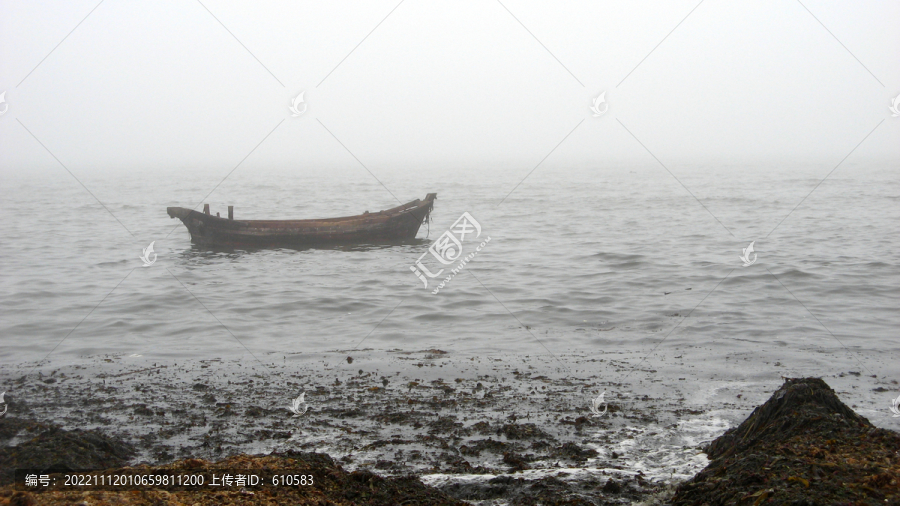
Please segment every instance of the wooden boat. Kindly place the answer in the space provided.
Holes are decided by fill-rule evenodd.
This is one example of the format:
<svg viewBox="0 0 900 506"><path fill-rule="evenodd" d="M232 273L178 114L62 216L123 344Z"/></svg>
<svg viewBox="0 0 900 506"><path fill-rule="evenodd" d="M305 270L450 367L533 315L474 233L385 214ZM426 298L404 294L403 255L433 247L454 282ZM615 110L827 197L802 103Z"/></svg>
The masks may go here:
<svg viewBox="0 0 900 506"><path fill-rule="evenodd" d="M188 229L192 242L201 245L227 247L299 247L324 244L373 243L407 239L414 239L421 225L428 219L433 208L436 193L428 193L424 200L417 199L397 207L377 212L338 218L295 220L234 220L233 215L233 206L228 206L228 218L210 215L209 204L204 204L204 213L181 207L167 207L169 218L179 218Z"/></svg>

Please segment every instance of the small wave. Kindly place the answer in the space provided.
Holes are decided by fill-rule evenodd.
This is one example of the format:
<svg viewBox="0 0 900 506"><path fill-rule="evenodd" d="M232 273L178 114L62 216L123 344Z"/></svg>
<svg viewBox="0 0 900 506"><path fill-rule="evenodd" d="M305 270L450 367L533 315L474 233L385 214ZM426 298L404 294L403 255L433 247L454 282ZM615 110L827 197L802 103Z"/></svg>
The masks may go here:
<svg viewBox="0 0 900 506"><path fill-rule="evenodd" d="M816 274L810 273L796 268L792 268L782 272L776 273L774 274L782 279L808 279L819 278L820 276Z"/></svg>
<svg viewBox="0 0 900 506"><path fill-rule="evenodd" d="M611 262L638 262L643 260L644 255L636 254L623 254L608 252L599 252L591 256L597 257L604 261Z"/></svg>

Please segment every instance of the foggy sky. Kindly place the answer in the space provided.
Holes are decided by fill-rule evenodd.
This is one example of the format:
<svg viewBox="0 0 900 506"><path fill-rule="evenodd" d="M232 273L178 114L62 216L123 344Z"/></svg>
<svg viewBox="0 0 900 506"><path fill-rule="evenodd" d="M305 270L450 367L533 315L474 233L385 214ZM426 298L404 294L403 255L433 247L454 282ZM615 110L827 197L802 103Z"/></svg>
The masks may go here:
<svg viewBox="0 0 900 506"><path fill-rule="evenodd" d="M900 92L900 2L840 2L816 0L602 2L464 1L264 2L103 0L55 2L5 0L0 7L0 87L9 109L0 119L0 173L62 170L47 150L73 171L142 170L157 167L231 168L245 157L244 167L311 171L358 164L348 150L370 168L521 167L523 174L549 154L544 166L553 167L656 163L648 151L665 163L749 163L772 161L820 163L829 170L852 151L847 164L900 162L900 118L892 118L887 106ZM287 106L302 91L308 109L300 118L291 117ZM605 90L609 111L596 119L588 107Z"/></svg>

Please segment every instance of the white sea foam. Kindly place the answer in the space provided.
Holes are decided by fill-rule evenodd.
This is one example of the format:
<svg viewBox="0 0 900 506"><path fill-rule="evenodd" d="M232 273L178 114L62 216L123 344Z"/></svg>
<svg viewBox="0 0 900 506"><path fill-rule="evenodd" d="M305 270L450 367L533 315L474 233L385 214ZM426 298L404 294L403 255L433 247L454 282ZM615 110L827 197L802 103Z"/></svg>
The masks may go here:
<svg viewBox="0 0 900 506"><path fill-rule="evenodd" d="M678 481L691 477L707 465L708 461L700 446L722 434L731 424L717 412L710 412L703 415L682 420L675 426L664 427L657 424L630 427L626 429L631 437L626 439L621 439L613 445L594 443L588 445L599 453L597 457L588 461L588 465L615 462L620 466L641 474L644 479L667 482ZM621 430L601 430L594 434L596 439L607 440L607 433L616 438Z"/></svg>
<svg viewBox="0 0 900 506"><path fill-rule="evenodd" d="M642 476L644 480L666 483L674 483L690 478L706 466L709 461L699 447L724 433L731 424L717 412L711 412L692 418L684 419L673 427L665 427L655 424L625 429L630 437L611 445L592 443L587 445L598 452L598 457L589 460L585 468L549 468L524 470L508 475L528 480L536 480L550 476L565 480L584 479L590 477L615 477ZM454 474L436 473L422 475L421 479L426 485L439 486L455 483L482 483L503 475L481 474ZM606 439L606 435L620 438L623 430L599 430L594 435L595 439ZM611 457L614 451L618 457Z"/></svg>

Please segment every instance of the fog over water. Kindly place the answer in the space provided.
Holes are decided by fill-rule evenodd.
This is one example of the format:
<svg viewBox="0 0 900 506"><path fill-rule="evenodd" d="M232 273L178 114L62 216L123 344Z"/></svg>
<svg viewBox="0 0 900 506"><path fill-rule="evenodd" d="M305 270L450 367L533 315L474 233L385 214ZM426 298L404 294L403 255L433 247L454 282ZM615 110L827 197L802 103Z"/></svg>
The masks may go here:
<svg viewBox="0 0 900 506"><path fill-rule="evenodd" d="M146 359L229 357L268 363L291 353L352 349L439 349L473 357L525 353L544 357L544 367L566 369L565 352L591 357L628 349L667 374L698 368L727 381L774 380L783 375L838 375L851 371L898 381L900 261L900 112L891 115L900 91L900 3L869 1L846 4L810 0L540 3L519 1L403 2L130 2L64 2L3 2L0 15L0 169L0 367L69 363L104 354L140 355ZM277 219L343 216L389 208L437 192L433 221L405 244L296 250L214 251L192 245L183 224L166 216L166 206L196 207L206 202L224 215L232 204L238 219ZM464 211L477 219L491 243L437 295L423 287L409 268ZM887 401L868 398L873 423L891 425ZM152 241L159 261L144 269L139 256ZM740 254L753 240L758 261L743 267Z"/></svg>
<svg viewBox="0 0 900 506"><path fill-rule="evenodd" d="M650 157L619 121L664 163L776 161L819 162L824 176L886 116L889 101L900 92L900 70L897 66L900 8L896 3L871 1L852 4L774 0L758 2L570 2L549 7L537 2L354 2L340 5L269 1L248 8L232 2L65 2L5 2L0 20L0 85L10 109L2 118L2 171L47 171L47 177L62 178L61 168L16 120L20 121L77 176L100 170L212 169L210 189L272 131L241 167L243 173L279 167L298 175L336 167L355 168L360 181L368 176L328 130L374 172L396 168L423 174L440 167L470 167L507 176L510 189L584 119L541 169L564 174L572 166L603 168ZM854 154L854 159L898 160L896 124L881 125ZM286 107L302 91L309 110L300 118L291 118ZM593 118L588 107L603 90L610 110L604 117Z"/></svg>

